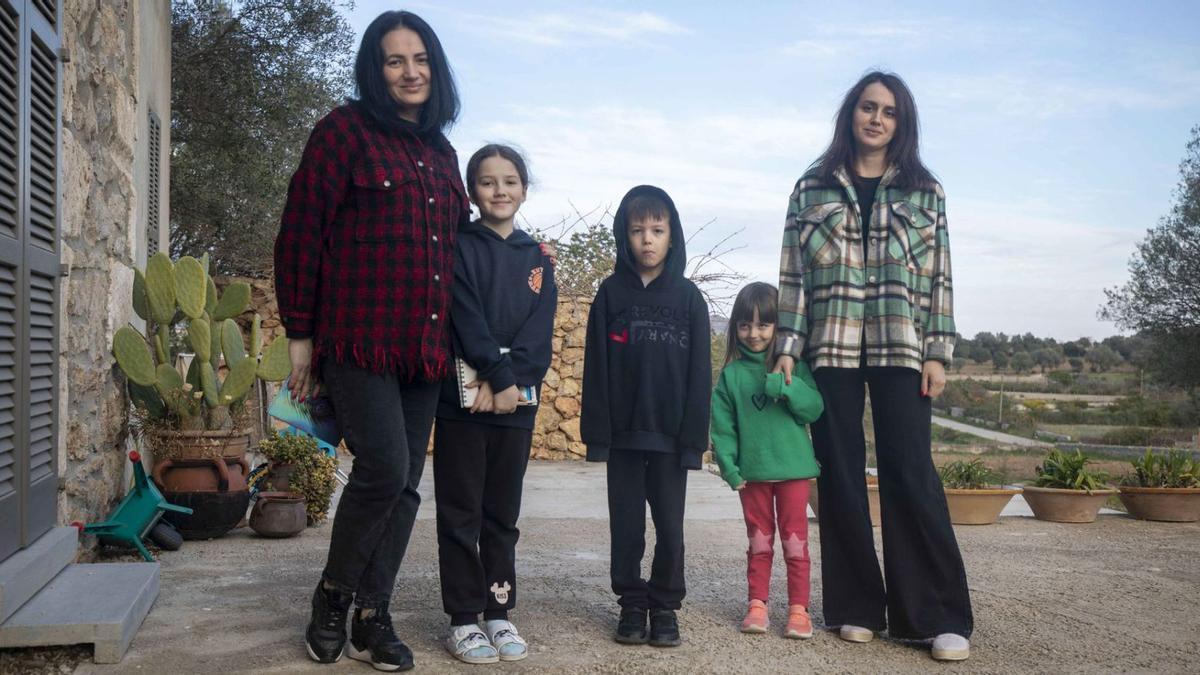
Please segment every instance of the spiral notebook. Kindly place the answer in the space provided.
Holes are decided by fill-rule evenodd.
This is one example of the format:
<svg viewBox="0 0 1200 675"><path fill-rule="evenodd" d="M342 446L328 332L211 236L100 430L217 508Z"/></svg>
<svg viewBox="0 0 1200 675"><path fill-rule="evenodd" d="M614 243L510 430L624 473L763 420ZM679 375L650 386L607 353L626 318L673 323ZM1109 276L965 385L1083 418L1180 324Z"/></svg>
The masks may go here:
<svg viewBox="0 0 1200 675"><path fill-rule="evenodd" d="M469 408L474 404L478 389L465 386L477 379L477 370L460 357L455 357L455 365L458 393L461 407ZM533 386L518 386L518 390L526 400L521 401L517 404L523 406L537 405L537 389ZM500 353L505 354L509 352L509 348L500 347Z"/></svg>

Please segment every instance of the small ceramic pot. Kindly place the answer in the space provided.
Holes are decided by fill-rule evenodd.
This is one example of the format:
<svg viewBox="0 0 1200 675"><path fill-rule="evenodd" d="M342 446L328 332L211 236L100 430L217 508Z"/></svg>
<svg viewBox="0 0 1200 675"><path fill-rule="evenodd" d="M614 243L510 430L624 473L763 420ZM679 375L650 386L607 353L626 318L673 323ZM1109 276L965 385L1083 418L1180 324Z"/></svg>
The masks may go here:
<svg viewBox="0 0 1200 675"><path fill-rule="evenodd" d="M306 503L303 495L289 492L261 492L252 510L249 521L250 527L261 536L272 538L282 538L294 536L304 530L307 525Z"/></svg>

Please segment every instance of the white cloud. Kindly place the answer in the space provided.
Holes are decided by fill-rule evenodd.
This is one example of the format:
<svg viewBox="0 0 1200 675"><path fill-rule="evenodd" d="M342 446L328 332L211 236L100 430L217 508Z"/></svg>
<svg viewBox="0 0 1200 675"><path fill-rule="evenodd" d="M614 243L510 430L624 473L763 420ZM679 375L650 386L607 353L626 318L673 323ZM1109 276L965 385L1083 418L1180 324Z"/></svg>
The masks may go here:
<svg viewBox="0 0 1200 675"><path fill-rule="evenodd" d="M516 17L499 14L485 14L438 7L458 18L464 30L486 37L502 39L506 43L523 43L549 47L582 47L610 43L641 44L653 37L690 34L691 30L658 14L645 11L631 12L591 9L568 12L549 12Z"/></svg>

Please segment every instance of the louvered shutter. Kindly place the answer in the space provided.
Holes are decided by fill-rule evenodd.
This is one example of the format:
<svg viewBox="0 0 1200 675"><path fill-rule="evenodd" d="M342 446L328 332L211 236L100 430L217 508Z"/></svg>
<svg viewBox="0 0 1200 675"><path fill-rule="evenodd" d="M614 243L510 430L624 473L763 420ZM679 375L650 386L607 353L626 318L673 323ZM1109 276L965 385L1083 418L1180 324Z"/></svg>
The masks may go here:
<svg viewBox="0 0 1200 675"><path fill-rule="evenodd" d="M60 54L58 4L57 0L0 0L0 560L37 539L55 524L57 517L57 476L56 453L58 392L59 224Z"/></svg>

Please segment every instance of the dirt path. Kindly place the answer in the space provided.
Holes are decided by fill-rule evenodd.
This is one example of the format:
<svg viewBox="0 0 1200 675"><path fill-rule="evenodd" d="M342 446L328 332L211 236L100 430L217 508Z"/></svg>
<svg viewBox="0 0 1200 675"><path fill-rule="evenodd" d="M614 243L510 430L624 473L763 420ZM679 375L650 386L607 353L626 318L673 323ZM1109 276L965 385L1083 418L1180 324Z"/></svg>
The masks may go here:
<svg viewBox="0 0 1200 675"><path fill-rule="evenodd" d="M734 630L744 608L744 531L736 498L717 477L699 471L690 475L687 533L689 593L681 619L685 645L673 650L620 646L610 639L616 607L608 588L608 543L602 465L533 463L527 484L519 562L520 606L513 617L532 644L530 659L485 670L508 672L927 672L1009 672L1191 671L1200 648L1200 612L1196 612L1196 589L1200 579L1200 526L1145 523L1118 516L1104 516L1093 525L1057 525L1024 518L1004 518L999 525L957 528L973 593L976 622L972 659L965 664L935 666L921 647L885 640L854 646L823 630L811 641L788 641L775 634L744 636ZM366 665L346 660L330 668L309 663L300 641L309 597L324 558L330 528L326 525L289 540L263 540L243 531L213 542L188 542L182 551L163 556L162 593L122 664L106 668L82 663L77 673L296 673L373 672ZM446 630L439 597L434 524L428 499L415 530L394 600L396 624L415 651L419 672L483 672L484 668L461 666L444 653L437 638ZM777 629L783 623L783 567L777 559L772 619ZM815 618L820 621L820 563L814 521L812 542Z"/></svg>

